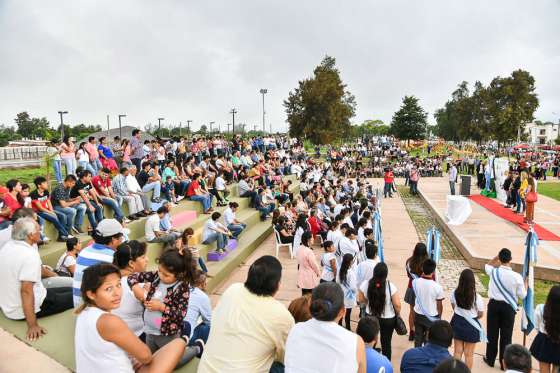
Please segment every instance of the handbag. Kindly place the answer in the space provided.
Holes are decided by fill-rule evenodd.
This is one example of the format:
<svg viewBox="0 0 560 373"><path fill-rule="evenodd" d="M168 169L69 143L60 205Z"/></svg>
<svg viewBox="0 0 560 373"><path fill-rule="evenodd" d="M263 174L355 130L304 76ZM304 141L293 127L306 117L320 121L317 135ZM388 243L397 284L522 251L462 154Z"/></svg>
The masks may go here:
<svg viewBox="0 0 560 373"><path fill-rule="evenodd" d="M408 331L405 323L401 316L396 311L393 303L392 296L391 299L391 304L393 308L393 310L395 314L395 330L398 335L404 335L408 334ZM389 282L387 282L387 286L390 287ZM390 290L389 292L389 297L390 295Z"/></svg>
<svg viewBox="0 0 560 373"><path fill-rule="evenodd" d="M534 191L530 191L526 196L526 202L532 203L537 202L538 198L538 196L536 192Z"/></svg>

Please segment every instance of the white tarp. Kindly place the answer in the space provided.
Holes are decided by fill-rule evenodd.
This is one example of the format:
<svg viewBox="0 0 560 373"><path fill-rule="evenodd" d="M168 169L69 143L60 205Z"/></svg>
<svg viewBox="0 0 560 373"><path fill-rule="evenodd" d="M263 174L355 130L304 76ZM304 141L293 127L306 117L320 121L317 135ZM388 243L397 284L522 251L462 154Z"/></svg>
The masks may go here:
<svg viewBox="0 0 560 373"><path fill-rule="evenodd" d="M472 212L472 208L469 201L466 197L460 196L451 195L447 195L447 207L446 216L448 220L448 225L460 225L464 223L468 218Z"/></svg>
<svg viewBox="0 0 560 373"><path fill-rule="evenodd" d="M507 195L503 188L503 184L507 176L507 172L509 171L509 163L507 158L494 158L495 181L495 185L497 194L497 199L504 203L505 203L507 199Z"/></svg>

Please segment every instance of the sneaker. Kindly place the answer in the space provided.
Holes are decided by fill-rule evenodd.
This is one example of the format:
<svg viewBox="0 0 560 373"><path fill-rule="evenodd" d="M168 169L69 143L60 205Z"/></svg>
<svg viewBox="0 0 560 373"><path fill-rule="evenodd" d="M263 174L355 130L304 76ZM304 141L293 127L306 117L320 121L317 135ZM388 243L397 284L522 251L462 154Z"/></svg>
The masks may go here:
<svg viewBox="0 0 560 373"><path fill-rule="evenodd" d="M44 244L46 244L50 242L50 237L49 239L46 235L42 240Z"/></svg>
<svg viewBox="0 0 560 373"><path fill-rule="evenodd" d="M68 239L68 237L64 236L60 236L57 238L57 242L66 242Z"/></svg>
<svg viewBox="0 0 560 373"><path fill-rule="evenodd" d="M126 218L129 219L131 221L137 220L137 218L133 215L131 215Z"/></svg>
<svg viewBox="0 0 560 373"><path fill-rule="evenodd" d="M197 339L194 343L193 345L198 347L199 348L199 352L196 356L196 357L201 358L202 355L204 350L205 344L203 340L201 339Z"/></svg>
<svg viewBox="0 0 560 373"><path fill-rule="evenodd" d="M181 331L180 336L185 339L186 337L186 340L190 339L190 337L192 329L190 323L187 321L183 321Z"/></svg>
<svg viewBox="0 0 560 373"><path fill-rule="evenodd" d="M82 234L84 233L82 229L74 226L73 228L72 226L72 231L73 231L78 234Z"/></svg>
<svg viewBox="0 0 560 373"><path fill-rule="evenodd" d="M153 198L151 201L154 203L161 203L161 199L159 197L157 198Z"/></svg>
<svg viewBox="0 0 560 373"><path fill-rule="evenodd" d="M66 239L70 239L75 237L74 236L70 234L69 233L66 237Z"/></svg>
<svg viewBox="0 0 560 373"><path fill-rule="evenodd" d="M177 203L178 202L184 199L184 196L178 196L176 199Z"/></svg>
<svg viewBox="0 0 560 373"><path fill-rule="evenodd" d="M129 220L129 219L125 217L124 219L123 217L123 223L126 224L131 222L131 220Z"/></svg>

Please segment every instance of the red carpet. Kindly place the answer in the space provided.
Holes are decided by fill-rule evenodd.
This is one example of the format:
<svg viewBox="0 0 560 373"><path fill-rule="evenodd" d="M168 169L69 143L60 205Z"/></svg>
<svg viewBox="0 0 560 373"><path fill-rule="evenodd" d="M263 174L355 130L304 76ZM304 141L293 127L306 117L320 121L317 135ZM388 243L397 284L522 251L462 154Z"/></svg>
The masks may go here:
<svg viewBox="0 0 560 373"><path fill-rule="evenodd" d="M485 208L494 214L515 224L525 231L529 230L529 225L523 222L524 216L515 214L508 208L504 208L501 203L493 199L480 195L472 195L468 197L473 201ZM534 229L540 240L549 241L560 241L560 236L557 235L537 224L534 224Z"/></svg>

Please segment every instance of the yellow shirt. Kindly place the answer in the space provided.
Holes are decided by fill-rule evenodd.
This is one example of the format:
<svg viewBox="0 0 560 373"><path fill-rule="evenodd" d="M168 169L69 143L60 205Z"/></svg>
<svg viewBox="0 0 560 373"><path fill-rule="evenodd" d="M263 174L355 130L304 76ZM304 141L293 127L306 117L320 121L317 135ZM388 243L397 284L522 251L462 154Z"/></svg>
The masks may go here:
<svg viewBox="0 0 560 373"><path fill-rule="evenodd" d="M283 362L287 336L294 323L294 319L284 305L272 297L258 296L248 291L242 283L235 283L225 291L213 313L210 335L198 368L199 373L249 372L254 373L268 373L274 360Z"/></svg>
<svg viewBox="0 0 560 373"><path fill-rule="evenodd" d="M521 197L524 198L526 194L528 186L528 180L526 179L522 181L521 184L519 191Z"/></svg>

